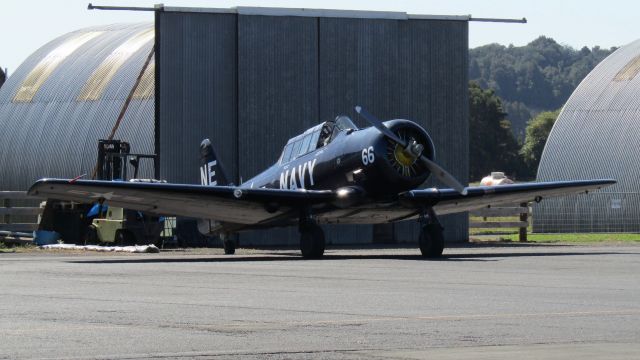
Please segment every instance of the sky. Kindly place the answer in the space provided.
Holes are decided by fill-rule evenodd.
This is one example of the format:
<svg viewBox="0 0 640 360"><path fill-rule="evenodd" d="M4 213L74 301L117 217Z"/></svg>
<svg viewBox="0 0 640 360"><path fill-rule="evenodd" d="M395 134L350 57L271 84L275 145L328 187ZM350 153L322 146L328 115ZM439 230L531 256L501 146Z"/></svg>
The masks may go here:
<svg viewBox="0 0 640 360"><path fill-rule="evenodd" d="M640 1L626 0L597 1L593 0L424 0L396 0L392 1L368 0L268 0L264 1L202 0L165 0L165 6L181 6L227 8L238 6L251 6L389 11L397 11L414 14L453 15L471 15L475 17L508 18L527 18L528 24L514 24L471 22L469 29L470 48L492 43L520 46L528 43L541 35L553 38L560 43L577 48L599 46L605 48L624 45L640 38L640 31L634 31L640 9ZM8 69L10 74L32 53L43 45L59 36L84 27L105 24L147 21L153 21L153 14L149 12L87 10L88 0L0 0L0 67ZM94 5L151 7L162 1L135 0L92 0Z"/></svg>

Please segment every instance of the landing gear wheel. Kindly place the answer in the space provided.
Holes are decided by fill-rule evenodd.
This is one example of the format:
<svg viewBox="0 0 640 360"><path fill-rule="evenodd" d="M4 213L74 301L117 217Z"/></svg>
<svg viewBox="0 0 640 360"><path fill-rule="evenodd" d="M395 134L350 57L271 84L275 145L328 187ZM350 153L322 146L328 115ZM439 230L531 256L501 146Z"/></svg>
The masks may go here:
<svg viewBox="0 0 640 360"><path fill-rule="evenodd" d="M134 245L135 241L135 237L132 232L127 230L121 229L115 231L115 237L114 241L116 246L121 246Z"/></svg>
<svg viewBox="0 0 640 360"><path fill-rule="evenodd" d="M300 226L300 247L303 258L310 259L318 259L322 257L325 249L325 240L324 233L321 227L313 223Z"/></svg>
<svg viewBox="0 0 640 360"><path fill-rule="evenodd" d="M419 246L423 257L432 258L437 258L441 256L443 252L444 248L444 243L443 230L439 223L433 223L431 224L427 224L422 227L419 237Z"/></svg>
<svg viewBox="0 0 640 360"><path fill-rule="evenodd" d="M236 246L236 245L233 239L224 239L223 241L224 253L227 255L231 255L235 254Z"/></svg>

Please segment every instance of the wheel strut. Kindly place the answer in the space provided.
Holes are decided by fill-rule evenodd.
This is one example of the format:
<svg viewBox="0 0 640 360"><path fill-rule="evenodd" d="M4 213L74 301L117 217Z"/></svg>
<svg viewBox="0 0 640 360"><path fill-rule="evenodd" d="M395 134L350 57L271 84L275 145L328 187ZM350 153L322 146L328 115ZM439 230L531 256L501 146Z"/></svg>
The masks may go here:
<svg viewBox="0 0 640 360"><path fill-rule="evenodd" d="M300 240L300 248L302 256L309 259L317 259L322 257L325 249L325 239L323 230L316 222L309 210L306 210L301 213L299 224Z"/></svg>
<svg viewBox="0 0 640 360"><path fill-rule="evenodd" d="M421 212L418 220L420 224L421 229L418 241L420 250L424 257L432 258L436 258L441 256L444 249L444 243L443 228L438 220L436 215L432 208L428 208Z"/></svg>
<svg viewBox="0 0 640 360"><path fill-rule="evenodd" d="M236 245L234 240L232 236L226 232L222 232L219 236L223 243L224 253L227 255L231 255L235 254Z"/></svg>

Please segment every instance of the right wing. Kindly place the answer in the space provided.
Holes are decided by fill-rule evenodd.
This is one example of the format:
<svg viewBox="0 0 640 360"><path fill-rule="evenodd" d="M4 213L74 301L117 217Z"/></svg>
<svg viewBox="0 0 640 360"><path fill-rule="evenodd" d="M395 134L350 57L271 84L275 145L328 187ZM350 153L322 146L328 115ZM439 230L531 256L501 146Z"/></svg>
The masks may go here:
<svg viewBox="0 0 640 360"><path fill-rule="evenodd" d="M212 186L159 183L134 183L130 182L51 179L43 179L38 181L29 189L28 194L34 196L85 203L92 203L103 197L109 205L163 215L174 215L214 220L222 222L250 225L258 225L283 217L287 219L295 216L297 221L299 214L296 210L306 205L324 205L335 200L334 191L293 190L281 189L249 189L226 186Z"/></svg>

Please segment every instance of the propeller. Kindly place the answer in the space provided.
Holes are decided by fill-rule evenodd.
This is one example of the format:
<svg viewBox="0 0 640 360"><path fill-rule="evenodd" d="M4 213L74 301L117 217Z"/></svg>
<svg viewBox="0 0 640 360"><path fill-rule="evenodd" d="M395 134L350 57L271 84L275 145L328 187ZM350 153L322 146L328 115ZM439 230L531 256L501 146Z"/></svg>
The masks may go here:
<svg viewBox="0 0 640 360"><path fill-rule="evenodd" d="M444 184L452 188L463 195L467 195L467 189L460 183L449 173L437 164L422 154L424 147L422 144L418 144L415 140L409 143L399 137L378 119L360 106L356 106L355 109L358 114L392 141L399 145L416 158L421 160L433 175Z"/></svg>

